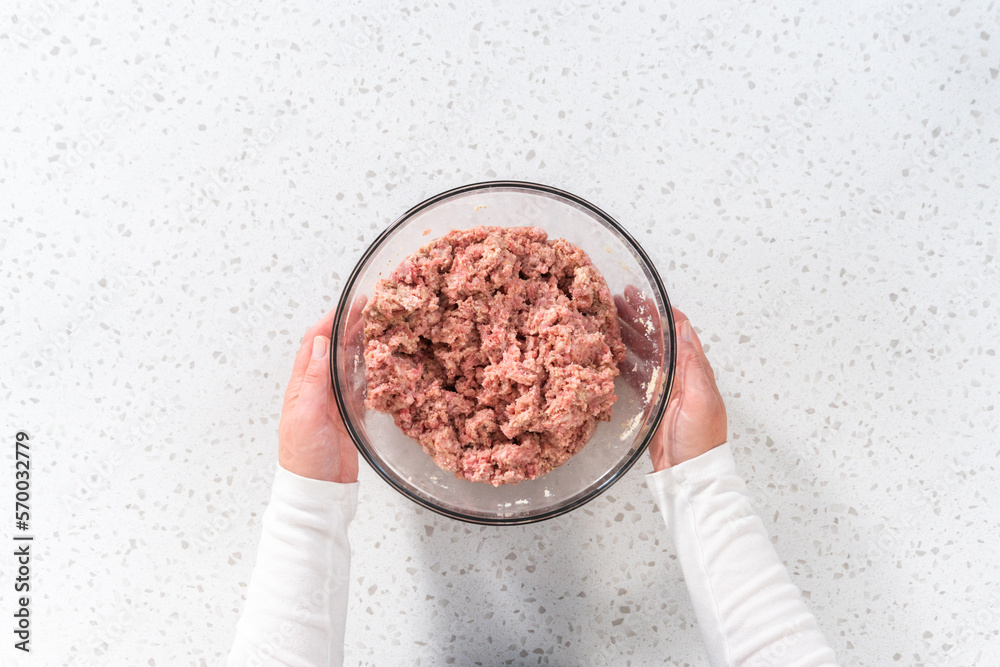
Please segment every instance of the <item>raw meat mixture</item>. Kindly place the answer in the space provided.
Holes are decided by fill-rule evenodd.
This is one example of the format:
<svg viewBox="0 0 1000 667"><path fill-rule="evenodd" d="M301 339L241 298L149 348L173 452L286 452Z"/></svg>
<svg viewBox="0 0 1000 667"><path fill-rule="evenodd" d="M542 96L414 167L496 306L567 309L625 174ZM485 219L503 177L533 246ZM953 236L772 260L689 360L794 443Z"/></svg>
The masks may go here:
<svg viewBox="0 0 1000 667"><path fill-rule="evenodd" d="M365 309L367 407L389 413L404 433L416 440L440 467L463 479L500 485L533 479L566 462L587 443L600 421L610 421L618 363L625 355L615 306L605 280L580 248L562 239L551 241L542 229L531 227L479 227L464 231L455 230L421 248L378 283Z"/></svg>

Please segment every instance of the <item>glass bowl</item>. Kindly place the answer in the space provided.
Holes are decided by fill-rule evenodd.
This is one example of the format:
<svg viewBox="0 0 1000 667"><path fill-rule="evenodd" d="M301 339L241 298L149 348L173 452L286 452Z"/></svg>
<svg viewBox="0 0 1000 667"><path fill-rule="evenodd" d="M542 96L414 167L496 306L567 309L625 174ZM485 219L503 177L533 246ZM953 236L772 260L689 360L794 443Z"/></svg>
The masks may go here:
<svg viewBox="0 0 1000 667"><path fill-rule="evenodd" d="M412 208L389 226L368 248L346 282L333 325L330 356L333 387L340 413L360 453L383 479L402 494L426 508L452 518L479 524L516 525L549 519L584 505L611 487L641 457L665 410L675 372L674 322L668 297L656 270L642 248L622 226L597 207L576 196L549 186L513 181L496 181L467 185L436 195ZM479 226L538 226L552 239L564 238L583 249L603 275L615 297L628 354L615 385L617 397L610 422L602 422L587 445L563 465L536 479L498 487L463 480L436 466L419 444L402 433L389 415L365 408L366 388L362 307L380 278L423 245L453 230Z"/></svg>

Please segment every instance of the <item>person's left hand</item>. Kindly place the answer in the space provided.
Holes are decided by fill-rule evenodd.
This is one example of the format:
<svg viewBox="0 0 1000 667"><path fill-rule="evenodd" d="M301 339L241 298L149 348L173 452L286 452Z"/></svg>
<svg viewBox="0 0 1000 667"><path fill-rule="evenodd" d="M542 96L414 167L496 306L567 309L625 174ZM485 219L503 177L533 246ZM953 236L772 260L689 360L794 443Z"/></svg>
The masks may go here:
<svg viewBox="0 0 1000 667"><path fill-rule="evenodd" d="M358 454L341 417L333 394L330 372L329 352L330 340L324 335L331 331L334 314L332 309L306 333L295 359L293 370L285 395L279 426L279 466L302 477L341 483L357 482L359 469Z"/></svg>

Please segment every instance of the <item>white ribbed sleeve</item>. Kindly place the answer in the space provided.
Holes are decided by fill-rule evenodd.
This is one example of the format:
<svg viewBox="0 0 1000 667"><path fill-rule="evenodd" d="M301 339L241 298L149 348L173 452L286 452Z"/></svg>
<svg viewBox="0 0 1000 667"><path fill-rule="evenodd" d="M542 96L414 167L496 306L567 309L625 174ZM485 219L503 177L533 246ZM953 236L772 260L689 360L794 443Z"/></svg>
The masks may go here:
<svg viewBox="0 0 1000 667"><path fill-rule="evenodd" d="M228 661L229 666L281 665L310 667L342 664L348 595L350 556L347 528L356 511L358 484L340 484L304 478L278 466L269 506L264 514L262 535L255 565L248 588L245 608L237 626L236 637Z"/></svg>
<svg viewBox="0 0 1000 667"><path fill-rule="evenodd" d="M806 666L835 665L835 656L769 540L760 518L754 513L744 483L737 474L728 443L684 463L646 477L647 484L661 510L674 543L712 666ZM264 514L262 539L228 665L287 665L296 667L342 665L350 562L347 528L356 511L358 485L324 482L300 477L278 467L269 507Z"/></svg>
<svg viewBox="0 0 1000 667"><path fill-rule="evenodd" d="M647 485L660 509L674 543L712 666L754 666L810 667L835 664L835 656L770 541L763 524L754 511L744 483L738 475L728 443L681 464L646 476Z"/></svg>

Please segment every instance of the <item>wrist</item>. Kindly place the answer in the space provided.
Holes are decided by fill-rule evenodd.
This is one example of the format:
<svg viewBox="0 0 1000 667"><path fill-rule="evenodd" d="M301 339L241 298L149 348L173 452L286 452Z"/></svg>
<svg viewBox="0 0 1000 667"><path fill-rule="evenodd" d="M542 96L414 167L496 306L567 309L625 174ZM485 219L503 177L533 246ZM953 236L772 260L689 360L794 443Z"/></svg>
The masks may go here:
<svg viewBox="0 0 1000 667"><path fill-rule="evenodd" d="M343 484L349 484L357 481L357 473L351 474L340 465L334 465L328 461L319 462L307 460L290 454L284 451L280 451L278 463L283 469L300 477L313 480Z"/></svg>
<svg viewBox="0 0 1000 667"><path fill-rule="evenodd" d="M650 455L655 473L668 469L697 458L718 447L726 443L726 439L712 445L687 448L677 448L673 451L662 450L658 452L650 451Z"/></svg>
<svg viewBox="0 0 1000 667"><path fill-rule="evenodd" d="M283 460L279 459L279 465L282 469L299 477L316 481L329 482L340 484L349 484L357 482L357 476L350 476L340 471L326 470L319 468L305 466L305 467L287 463Z"/></svg>

